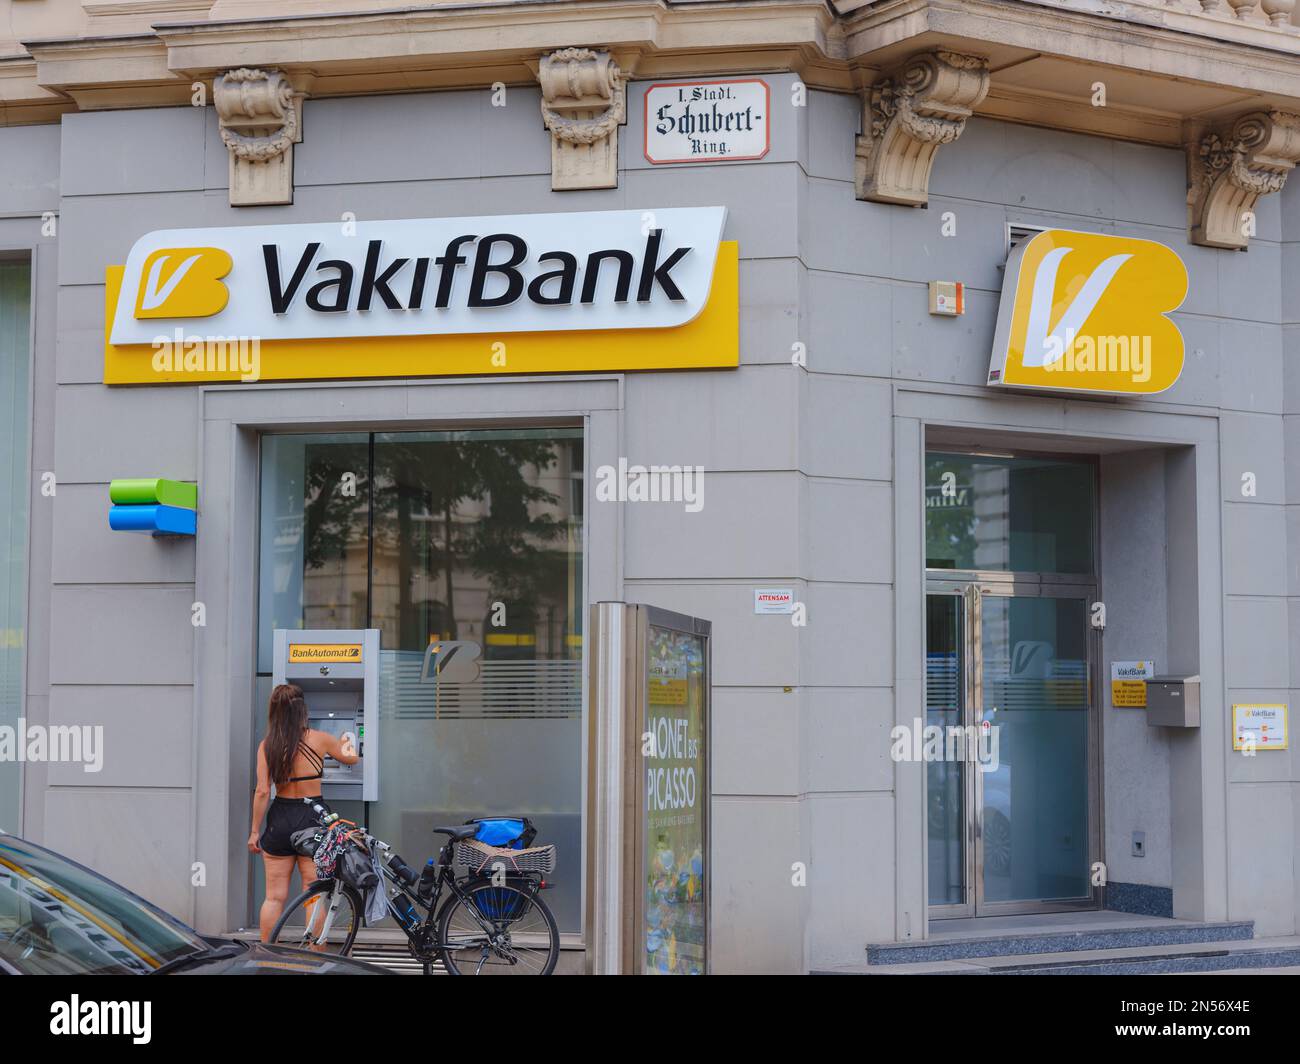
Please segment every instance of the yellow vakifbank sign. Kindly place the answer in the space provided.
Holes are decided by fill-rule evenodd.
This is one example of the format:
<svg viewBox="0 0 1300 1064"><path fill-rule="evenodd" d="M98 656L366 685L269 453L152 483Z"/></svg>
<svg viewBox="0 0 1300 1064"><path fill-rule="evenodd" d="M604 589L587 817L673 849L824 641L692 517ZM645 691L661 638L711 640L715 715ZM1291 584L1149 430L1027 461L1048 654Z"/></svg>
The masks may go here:
<svg viewBox="0 0 1300 1064"><path fill-rule="evenodd" d="M1186 265L1173 250L1158 242L1130 237L1052 229L1037 234L1014 249L1007 264L988 379L988 384L1015 388L1086 392L1124 396L1155 394L1173 386L1182 371L1185 355L1183 336L1168 315L1181 305L1189 289Z"/></svg>
<svg viewBox="0 0 1300 1064"><path fill-rule="evenodd" d="M109 266L106 279L105 384L141 384L578 372L735 367L739 362L738 247L720 239L727 215L724 207L174 230L149 233L136 242L123 266Z"/></svg>
<svg viewBox="0 0 1300 1064"><path fill-rule="evenodd" d="M362 663L362 644L290 644L288 650L288 663L295 664L336 663Z"/></svg>

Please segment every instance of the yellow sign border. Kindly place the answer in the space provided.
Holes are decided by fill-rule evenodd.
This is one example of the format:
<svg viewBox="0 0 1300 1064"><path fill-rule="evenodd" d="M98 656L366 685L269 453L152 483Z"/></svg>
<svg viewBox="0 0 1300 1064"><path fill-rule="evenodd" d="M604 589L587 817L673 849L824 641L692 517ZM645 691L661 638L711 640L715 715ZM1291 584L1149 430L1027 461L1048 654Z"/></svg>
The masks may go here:
<svg viewBox="0 0 1300 1064"><path fill-rule="evenodd" d="M548 332L530 332L279 340L261 340L259 381L324 380L489 375L512 375L676 369L733 368L739 365L739 323L738 242L722 241L719 246L709 299L698 317L680 327ZM108 385L240 382L240 370L154 370L152 344L113 345L110 338L125 266L109 266L106 273L106 297L104 383ZM505 355L503 366L492 363L498 353Z"/></svg>
<svg viewBox="0 0 1300 1064"><path fill-rule="evenodd" d="M1283 741L1281 745L1273 745L1261 746L1257 744L1251 748L1257 752L1264 751L1280 751L1289 749L1289 709L1287 703L1233 703L1232 708L1232 738L1234 751L1245 750L1247 746L1238 743L1237 738L1238 733L1237 729L1238 709L1243 708L1269 708L1282 710L1283 728Z"/></svg>

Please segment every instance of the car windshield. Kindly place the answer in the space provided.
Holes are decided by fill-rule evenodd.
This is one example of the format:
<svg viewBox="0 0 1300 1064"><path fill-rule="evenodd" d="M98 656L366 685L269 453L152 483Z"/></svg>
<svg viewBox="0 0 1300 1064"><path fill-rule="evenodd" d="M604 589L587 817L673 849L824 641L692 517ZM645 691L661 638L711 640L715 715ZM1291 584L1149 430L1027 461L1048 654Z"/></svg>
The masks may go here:
<svg viewBox="0 0 1300 1064"><path fill-rule="evenodd" d="M0 834L0 967L7 966L24 974L148 974L168 961L208 947L197 934L130 892L82 867L23 840Z"/></svg>

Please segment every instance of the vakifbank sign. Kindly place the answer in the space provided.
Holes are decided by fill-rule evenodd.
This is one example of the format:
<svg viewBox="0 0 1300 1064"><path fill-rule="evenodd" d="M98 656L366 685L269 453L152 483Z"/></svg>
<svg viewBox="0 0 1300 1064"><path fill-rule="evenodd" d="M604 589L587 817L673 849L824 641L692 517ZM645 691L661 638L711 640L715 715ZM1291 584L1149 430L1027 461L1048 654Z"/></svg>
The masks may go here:
<svg viewBox="0 0 1300 1064"><path fill-rule="evenodd" d="M1184 343L1180 331L1168 315L1180 306L1188 292L1188 273L1177 253L1162 244L1144 239L1053 229L1038 233L1014 248L1006 267L988 383L1014 388L1085 392L1124 396L1155 394L1175 384L1184 365Z"/></svg>
<svg viewBox="0 0 1300 1064"><path fill-rule="evenodd" d="M220 356L224 344L256 339L260 364L256 379L273 380L730 367L738 364L738 254L736 244L722 241L725 207L172 230L149 233L136 242L123 265L107 270L106 384L185 382L250 379Z"/></svg>

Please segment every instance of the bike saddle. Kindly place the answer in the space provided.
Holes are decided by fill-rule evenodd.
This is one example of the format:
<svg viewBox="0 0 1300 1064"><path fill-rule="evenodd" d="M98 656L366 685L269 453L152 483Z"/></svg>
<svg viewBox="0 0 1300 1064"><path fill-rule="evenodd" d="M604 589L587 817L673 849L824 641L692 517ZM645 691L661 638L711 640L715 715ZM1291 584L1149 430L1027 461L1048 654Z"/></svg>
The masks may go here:
<svg viewBox="0 0 1300 1064"><path fill-rule="evenodd" d="M448 835L452 841L458 841L472 837L478 832L479 825L475 824L469 825L462 825L451 827L434 827L432 832Z"/></svg>

